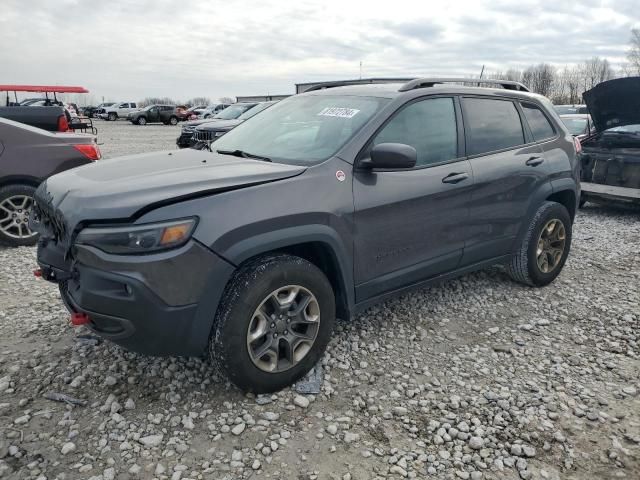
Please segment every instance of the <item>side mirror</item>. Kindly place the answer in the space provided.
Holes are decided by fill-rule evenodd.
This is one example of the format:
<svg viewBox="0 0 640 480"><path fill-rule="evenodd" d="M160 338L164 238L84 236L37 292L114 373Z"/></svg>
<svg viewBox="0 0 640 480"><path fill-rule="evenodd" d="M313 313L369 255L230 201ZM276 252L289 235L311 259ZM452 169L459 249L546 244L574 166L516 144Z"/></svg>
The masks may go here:
<svg viewBox="0 0 640 480"><path fill-rule="evenodd" d="M363 160L360 165L365 168L372 169L405 169L414 167L417 160L417 153L414 147L405 144L395 143L382 143L373 147L370 153L370 159Z"/></svg>

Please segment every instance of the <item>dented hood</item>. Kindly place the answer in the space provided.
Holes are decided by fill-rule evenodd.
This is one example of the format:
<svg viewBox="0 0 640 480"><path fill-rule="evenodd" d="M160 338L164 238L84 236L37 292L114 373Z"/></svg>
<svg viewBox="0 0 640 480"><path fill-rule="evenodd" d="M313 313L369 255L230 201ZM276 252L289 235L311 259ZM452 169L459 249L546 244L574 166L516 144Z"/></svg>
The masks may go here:
<svg viewBox="0 0 640 480"><path fill-rule="evenodd" d="M279 180L298 175L304 171L305 167L273 163L189 149L179 151L159 152L121 157L115 159L103 160L55 175L46 180L38 189L35 196L38 207L46 215L62 223L67 233L73 231L80 222L130 219L153 208L182 200Z"/></svg>
<svg viewBox="0 0 640 480"><path fill-rule="evenodd" d="M606 81L583 93L583 97L593 120L594 125L599 132L615 127L636 124L640 124L640 77L627 77Z"/></svg>

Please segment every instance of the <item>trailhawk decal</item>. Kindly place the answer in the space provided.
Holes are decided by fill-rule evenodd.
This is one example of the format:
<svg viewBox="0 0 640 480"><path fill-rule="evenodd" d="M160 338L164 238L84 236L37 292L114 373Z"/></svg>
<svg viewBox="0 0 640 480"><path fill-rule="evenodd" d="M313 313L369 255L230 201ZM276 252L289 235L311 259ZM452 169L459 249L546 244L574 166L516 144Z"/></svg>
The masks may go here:
<svg viewBox="0 0 640 480"><path fill-rule="evenodd" d="M319 116L326 116L344 118L351 118L358 114L360 110L340 107L327 107L317 114Z"/></svg>

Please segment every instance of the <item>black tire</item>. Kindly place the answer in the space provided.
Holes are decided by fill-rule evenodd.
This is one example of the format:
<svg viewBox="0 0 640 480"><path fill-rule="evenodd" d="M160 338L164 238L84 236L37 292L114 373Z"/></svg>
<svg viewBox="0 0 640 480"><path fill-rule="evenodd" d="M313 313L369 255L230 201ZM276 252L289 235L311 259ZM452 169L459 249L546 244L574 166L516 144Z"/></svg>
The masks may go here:
<svg viewBox="0 0 640 480"><path fill-rule="evenodd" d="M171 116L168 123L173 126L174 126L178 124L178 118L174 116Z"/></svg>
<svg viewBox="0 0 640 480"><path fill-rule="evenodd" d="M135 122L139 125L146 125L147 121L145 117L141 116Z"/></svg>
<svg viewBox="0 0 640 480"><path fill-rule="evenodd" d="M113 112L110 112L108 115L108 120L111 121L116 121L118 117L117 113Z"/></svg>
<svg viewBox="0 0 640 480"><path fill-rule="evenodd" d="M541 287L549 284L559 275L565 263L570 250L572 235L572 222L566 207L556 202L546 201L539 208L533 218L518 251L507 266L507 271L513 280L530 286ZM551 220L559 220L563 224L565 232L564 250L556 267L549 272L543 272L538 265L536 252L540 236L543 229Z"/></svg>
<svg viewBox="0 0 640 480"><path fill-rule="evenodd" d="M12 184L0 188L0 204L1 204L11 197L20 196L30 197L32 199L35 191L35 187L29 185L19 184ZM9 233L7 233L2 229L0 229L0 243L11 246L31 246L37 243L38 236L36 235L25 238L17 238L8 234L13 232L11 229ZM4 209L0 214L0 221L8 214Z"/></svg>
<svg viewBox="0 0 640 480"><path fill-rule="evenodd" d="M306 260L298 257L282 254L268 254L249 261L241 266L227 286L217 312L209 343L209 355L211 360L228 379L242 390L260 393L277 391L293 383L305 375L317 362L322 356L331 336L335 319L335 296L331 285L321 270ZM287 370L275 373L267 372L257 367L252 360L247 343L247 336L254 313L263 301L273 292L288 285L300 285L313 294L317 300L320 316L318 331L310 350L295 364Z"/></svg>
<svg viewBox="0 0 640 480"><path fill-rule="evenodd" d="M587 202L587 199L582 196L581 196L578 207L581 209L582 209Z"/></svg>

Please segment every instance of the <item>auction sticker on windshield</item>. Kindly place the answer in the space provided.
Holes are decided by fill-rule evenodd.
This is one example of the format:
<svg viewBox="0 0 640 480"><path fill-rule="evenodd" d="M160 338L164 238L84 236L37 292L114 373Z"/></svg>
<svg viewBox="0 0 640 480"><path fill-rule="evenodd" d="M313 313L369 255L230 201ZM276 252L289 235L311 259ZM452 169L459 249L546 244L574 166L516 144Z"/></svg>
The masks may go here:
<svg viewBox="0 0 640 480"><path fill-rule="evenodd" d="M317 114L319 116L327 116L345 118L351 118L355 116L361 110L348 108L338 107L327 107Z"/></svg>

